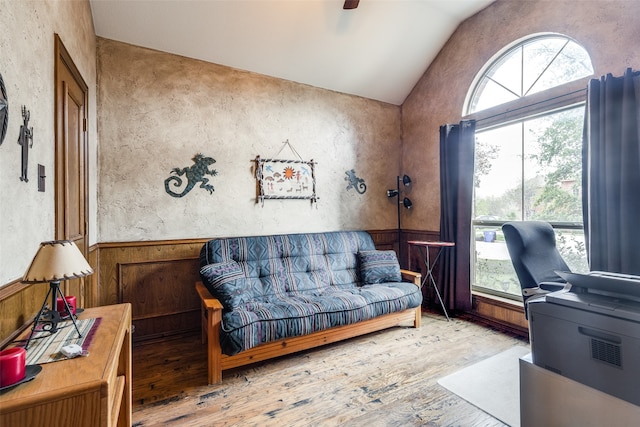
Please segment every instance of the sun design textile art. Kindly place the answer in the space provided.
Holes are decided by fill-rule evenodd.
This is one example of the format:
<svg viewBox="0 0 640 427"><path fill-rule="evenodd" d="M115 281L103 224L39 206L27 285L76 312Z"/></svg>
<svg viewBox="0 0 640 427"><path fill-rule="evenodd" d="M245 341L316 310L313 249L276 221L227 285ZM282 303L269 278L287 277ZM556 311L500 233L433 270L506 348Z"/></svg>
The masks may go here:
<svg viewBox="0 0 640 427"><path fill-rule="evenodd" d="M283 175L284 179L293 179L295 175L299 180L300 174L300 172L298 172L294 169L291 167L286 167L283 171Z"/></svg>
<svg viewBox="0 0 640 427"><path fill-rule="evenodd" d="M316 195L315 166L315 161L272 159L262 159L257 155L255 174L259 185L258 189L257 202L262 202L269 199L302 199L311 200L312 203L316 203L318 199Z"/></svg>
<svg viewBox="0 0 640 427"><path fill-rule="evenodd" d="M297 168L291 166L287 166L280 172L276 171L269 164L265 169L265 194L270 195L288 195L286 194L296 195L305 192L309 189L312 177L308 168L304 166Z"/></svg>

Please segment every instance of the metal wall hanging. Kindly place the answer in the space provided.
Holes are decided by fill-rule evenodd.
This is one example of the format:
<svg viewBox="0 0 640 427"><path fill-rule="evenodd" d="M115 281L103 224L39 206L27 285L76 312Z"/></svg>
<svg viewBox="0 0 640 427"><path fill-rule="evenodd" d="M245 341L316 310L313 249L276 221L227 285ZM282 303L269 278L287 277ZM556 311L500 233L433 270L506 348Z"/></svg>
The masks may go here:
<svg viewBox="0 0 640 427"><path fill-rule="evenodd" d="M256 164L256 176L259 186L259 193L256 201L264 203L264 199L301 199L310 200L312 203L317 202L315 174L315 164L314 160L306 161L303 160L287 140L283 143L290 148L299 158L299 160L271 159L262 159L258 155L255 160Z"/></svg>
<svg viewBox="0 0 640 427"><path fill-rule="evenodd" d="M20 128L20 131L18 140L18 144L22 146L22 170L20 180L28 183L27 170L28 172L28 151L33 145L33 127L29 128L30 112L25 106L22 106L22 111L23 123Z"/></svg>
<svg viewBox="0 0 640 427"><path fill-rule="evenodd" d="M213 185L209 184L209 180L206 175L216 176L218 174L217 170L209 170L209 166L216 162L212 157L205 157L202 153L198 153L192 159L194 163L192 166L183 168L173 168L169 177L165 181L165 189L167 193L173 197L179 198L184 196L199 183L200 188L207 190L211 195L214 190ZM183 180L180 176L186 176L187 182L185 187L179 193L172 190L174 189L179 190L183 185ZM173 188L171 188L171 183Z"/></svg>
<svg viewBox="0 0 640 427"><path fill-rule="evenodd" d="M353 188L360 194L364 194L367 188L364 179L357 177L354 168L349 171L344 172L348 175L344 178L349 183L346 189L349 190Z"/></svg>
<svg viewBox="0 0 640 427"><path fill-rule="evenodd" d="M8 99L5 85L1 73L0 76L0 145L2 145L7 132L9 116L8 107Z"/></svg>

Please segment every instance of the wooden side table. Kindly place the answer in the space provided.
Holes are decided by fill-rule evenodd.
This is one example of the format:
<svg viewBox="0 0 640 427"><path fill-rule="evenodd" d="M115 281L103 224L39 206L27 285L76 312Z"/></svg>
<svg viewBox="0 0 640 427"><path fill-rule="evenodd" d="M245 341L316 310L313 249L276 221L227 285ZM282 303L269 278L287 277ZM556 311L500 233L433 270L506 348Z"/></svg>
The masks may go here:
<svg viewBox="0 0 640 427"><path fill-rule="evenodd" d="M131 375L131 305L129 303L87 309L77 317L80 319L103 318L88 349L89 356L43 364L41 372L32 380L0 394L0 426L65 426L130 426L132 394Z"/></svg>
<svg viewBox="0 0 640 427"><path fill-rule="evenodd" d="M448 314L433 276L433 270L436 266L443 249L447 248L454 247L455 243L451 242L435 241L418 241L413 240L408 241L409 249L413 246L418 247L421 252L423 258L427 269L427 272L423 279L422 286L428 281L433 286L441 306L448 321L450 321ZM435 257L431 263L430 261L429 248L437 248L437 252ZM409 261L412 259L409 255ZM409 268L411 271L411 267L409 264Z"/></svg>

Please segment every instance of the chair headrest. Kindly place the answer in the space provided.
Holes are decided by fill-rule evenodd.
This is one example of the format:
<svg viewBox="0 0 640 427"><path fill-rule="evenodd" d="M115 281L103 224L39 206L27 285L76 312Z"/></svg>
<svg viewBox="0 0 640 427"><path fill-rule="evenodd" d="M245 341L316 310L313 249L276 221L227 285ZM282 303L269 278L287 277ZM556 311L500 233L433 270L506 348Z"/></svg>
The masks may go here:
<svg viewBox="0 0 640 427"><path fill-rule="evenodd" d="M522 287L534 287L543 282L564 282L558 275L554 271L568 271L569 268L563 259L556 246L555 232L549 223L542 221L519 221L505 223L502 228L510 256Z"/></svg>

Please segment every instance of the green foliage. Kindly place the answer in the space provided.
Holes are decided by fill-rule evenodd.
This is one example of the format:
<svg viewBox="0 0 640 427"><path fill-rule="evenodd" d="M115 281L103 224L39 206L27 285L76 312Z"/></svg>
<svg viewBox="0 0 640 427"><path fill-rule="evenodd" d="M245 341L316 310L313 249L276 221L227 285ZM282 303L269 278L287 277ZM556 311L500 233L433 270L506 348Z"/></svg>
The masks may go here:
<svg viewBox="0 0 640 427"><path fill-rule="evenodd" d="M475 264L475 286L500 292L503 292L514 295L521 295L521 290L520 285L510 260L497 260L478 258Z"/></svg>
<svg viewBox="0 0 640 427"><path fill-rule="evenodd" d="M576 230L572 232L566 231L556 232L556 240L559 251L572 272L580 272L585 273L589 271L586 255L586 250L584 240L577 236L583 234L582 230Z"/></svg>
<svg viewBox="0 0 640 427"><path fill-rule="evenodd" d="M542 171L547 171L544 177L545 182L541 192L536 199L534 205L537 209L530 218L572 222L582 222L581 183L581 161L583 118L582 110L574 109L548 116L552 121L537 138L540 153L530 156L536 160Z"/></svg>
<svg viewBox="0 0 640 427"><path fill-rule="evenodd" d="M566 222L582 222L581 183L581 161L583 114L582 109L578 108L557 113L532 120L528 124L534 142L530 142L525 149L533 152L527 157L535 162L535 176L525 180L524 185L520 179L514 182L514 186L499 196L475 198L475 216L492 215L504 220L524 218ZM476 167L474 184L476 188L480 187L482 177L491 171L493 161L498 158L499 146L477 140L476 145Z"/></svg>
<svg viewBox="0 0 640 427"><path fill-rule="evenodd" d="M492 161L497 158L498 148L496 145L488 144L476 138L475 147L475 163L474 184L475 188L479 188L481 177L489 173L491 169Z"/></svg>

